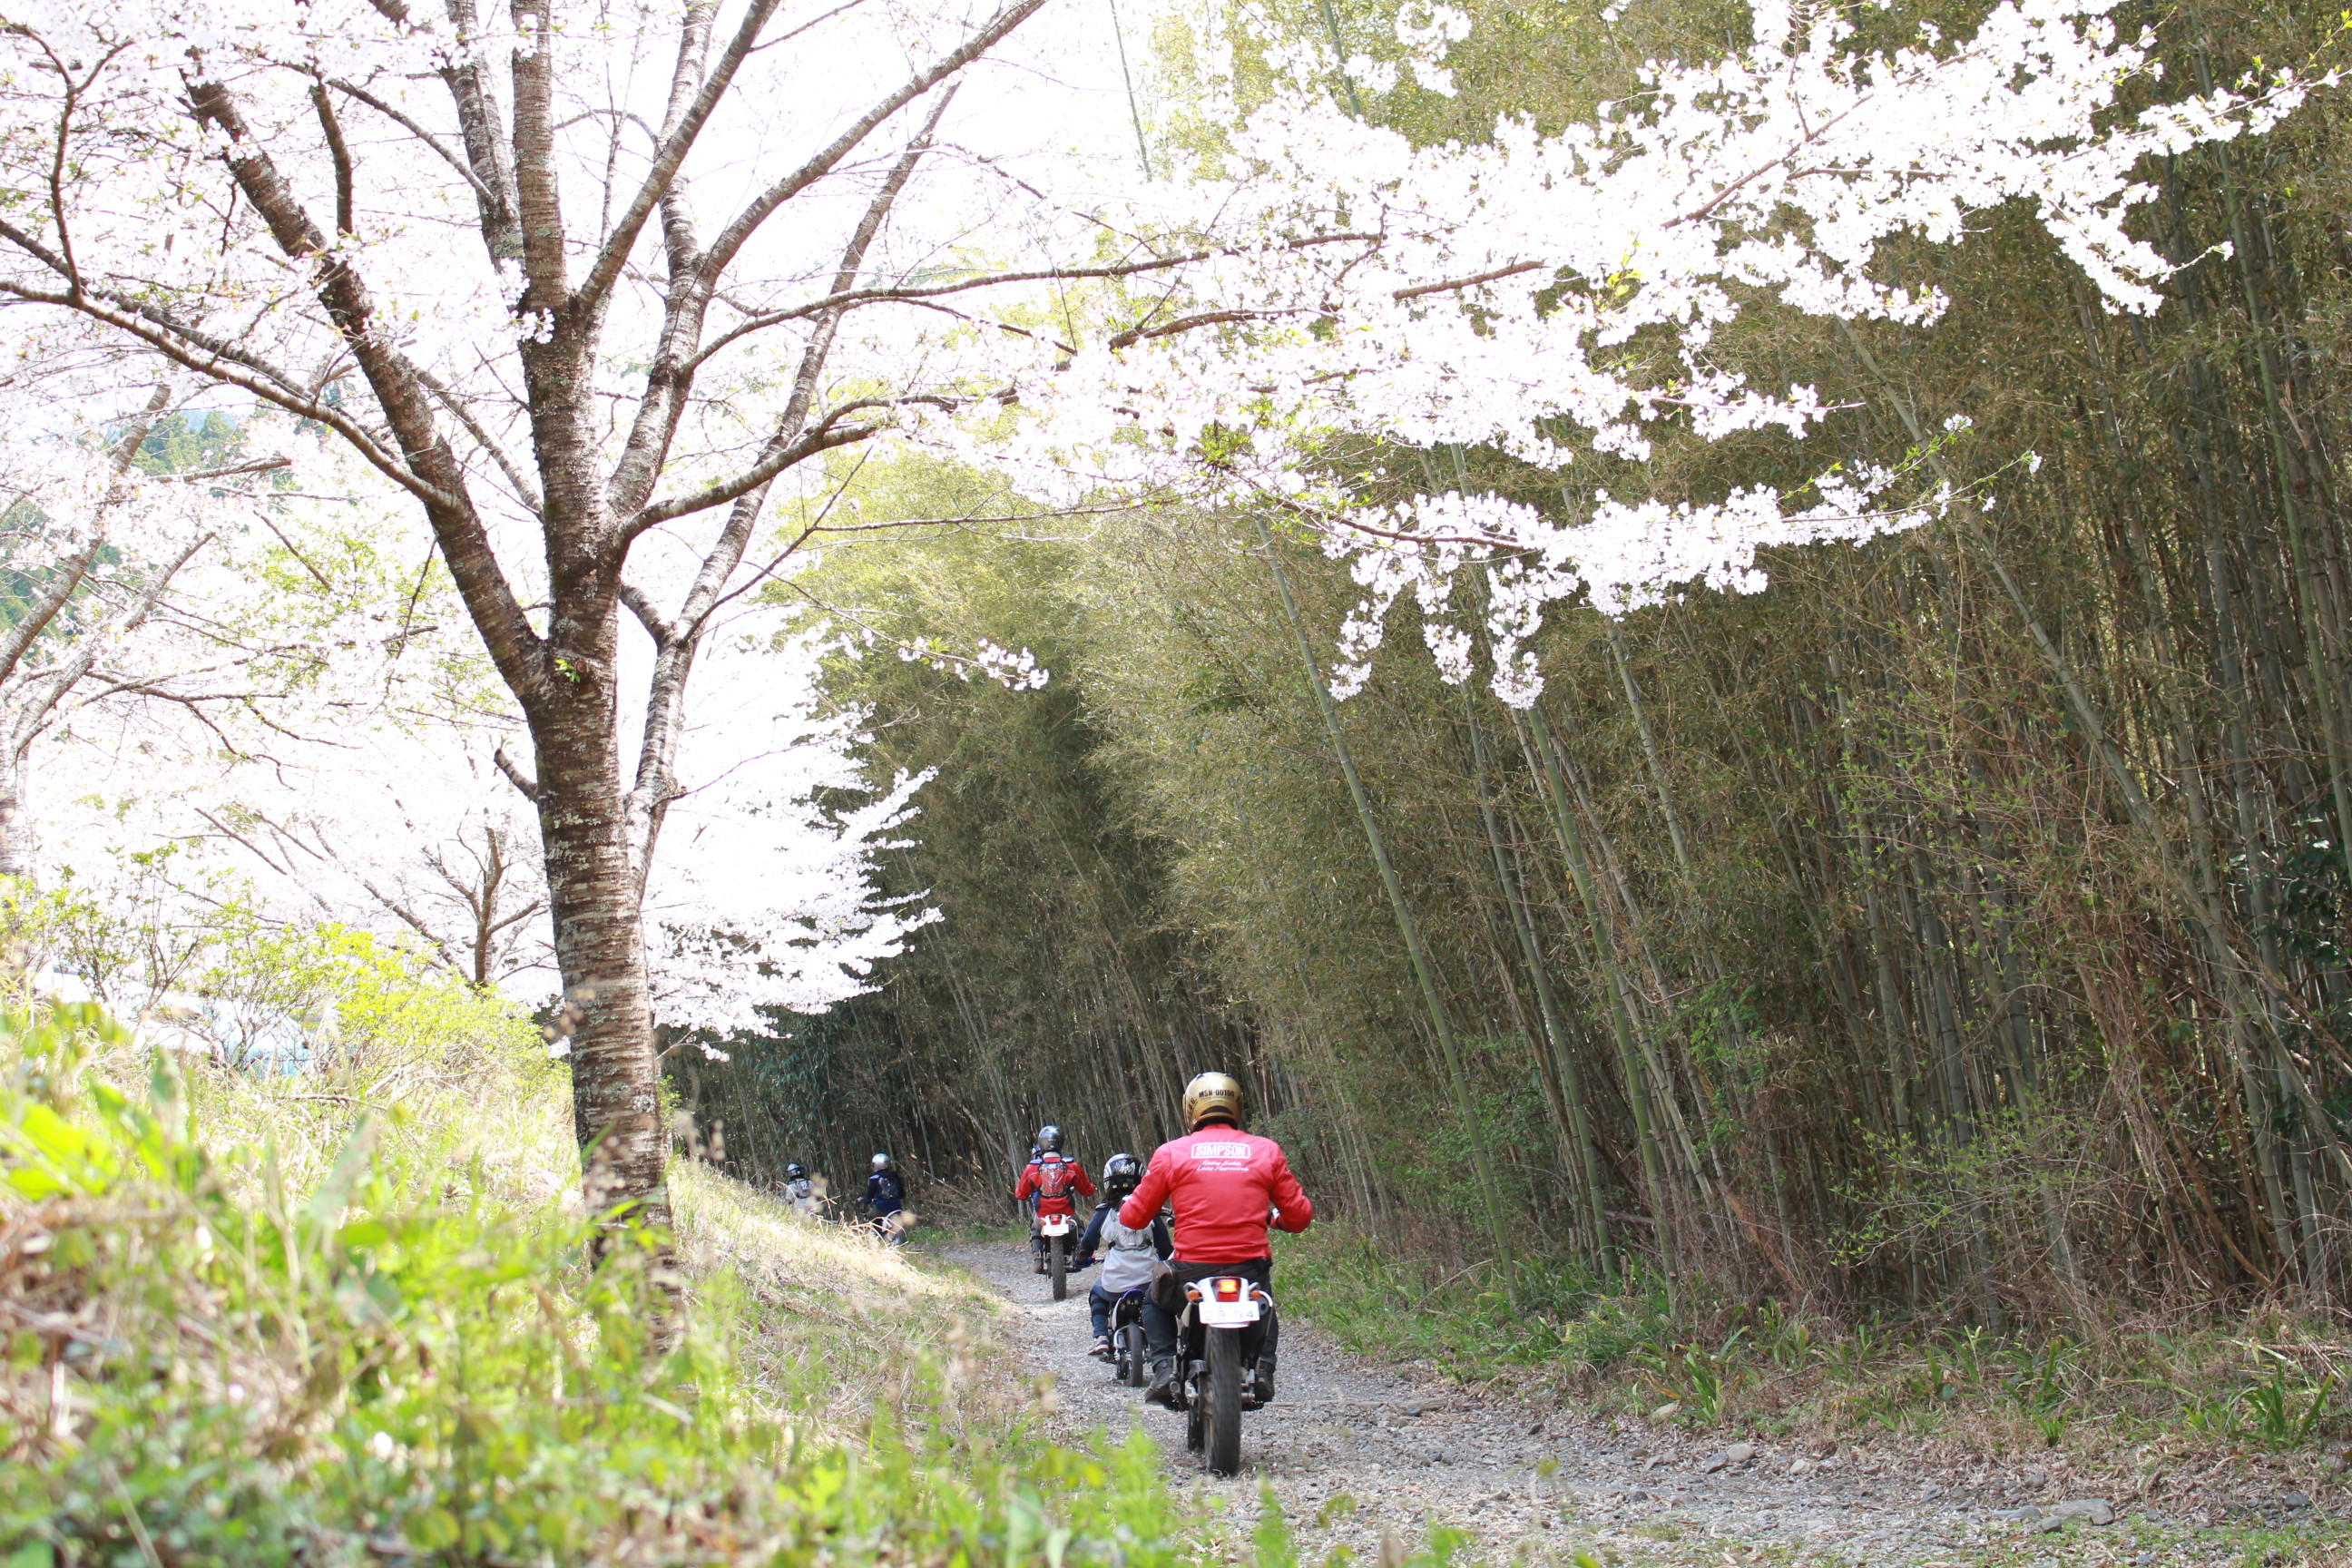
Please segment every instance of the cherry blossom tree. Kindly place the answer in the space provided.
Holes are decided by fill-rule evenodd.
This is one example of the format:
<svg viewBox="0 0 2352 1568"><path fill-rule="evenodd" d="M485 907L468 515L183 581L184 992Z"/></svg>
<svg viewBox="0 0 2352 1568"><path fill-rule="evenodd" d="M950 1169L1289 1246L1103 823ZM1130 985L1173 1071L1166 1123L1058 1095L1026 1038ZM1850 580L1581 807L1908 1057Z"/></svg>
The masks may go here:
<svg viewBox="0 0 2352 1568"><path fill-rule="evenodd" d="M194 907L232 897L255 918L276 925L327 921L420 945L445 969L536 1005L556 992L537 822L495 759L522 731L424 532L378 479L327 450L301 464L309 489L215 521L215 547L170 598L170 616L202 627L205 652L243 677L190 722L122 711L111 725L87 722L53 755L43 870L97 889L117 851L178 846L164 875ZM645 909L657 1021L674 1031L719 1035L762 1025L762 1007L814 1013L869 987L872 969L936 913L877 892L873 860L912 814L911 797L928 776L868 783L857 716L823 709L816 658L835 640L793 631L781 606L757 602L731 613L706 655L726 668L718 695L680 734L674 837L648 879Z"/></svg>
<svg viewBox="0 0 2352 1568"><path fill-rule="evenodd" d="M1810 502L1751 487L1708 504L1598 496L1565 520L1488 498L1439 492L1374 513L1318 472L1334 440L1476 444L1562 471L1593 453L1639 458L1655 427L1812 434L1827 414L1809 387L1759 387L1713 352L1724 327L1759 302L1833 318L1932 321L1933 280L1895 275L1889 240L1953 241L1972 215L2021 202L2121 308L2146 308L2163 263L2126 232L2142 157L2262 126L2295 101L2292 83L2126 110L2154 74L2150 41L2117 29L2104 0L2003 2L1964 37L1869 47L1837 10L1756 4L1747 47L1650 68L1642 95L1551 136L1510 121L1480 145L1422 148L1342 113L1321 84L1341 65L1369 81L1378 64L1270 45L1285 81L1233 131L1215 175L1057 205L995 162L942 140L952 94L1045 0L879 11L760 0L593 8L530 0L491 17L468 0L255 4L253 0L30 0L0 40L0 157L26 199L0 216L0 299L81 320L333 434L419 510L530 741L501 766L533 805L573 1045L575 1114L597 1205L667 1221L642 905L679 783L688 684L717 622L802 542L761 524L777 488L823 489L823 454L896 435L1007 467L1050 505L1151 485L1291 511L1353 558L1369 596L1351 644L1360 658L1387 601L1411 588L1439 608L1457 566L1488 566L1501 687L1524 698L1534 675L1518 645L1546 604L1575 593L1622 605L1675 580L1748 586L1761 545L1857 535L1921 516L1943 497L1884 499L1894 479L1822 481ZM1458 16L1416 4L1398 28L1403 68L1439 89ZM1440 632L1433 651L1458 672L1466 645Z"/></svg>
<svg viewBox="0 0 2352 1568"><path fill-rule="evenodd" d="M119 417L56 419L49 412L62 406L77 416L108 409L108 400L68 374L46 374L37 358L0 388L0 564L11 600L0 638L0 877L21 878L28 869L25 797L35 746L100 710L155 706L197 710L226 697L215 679L226 661L224 650L174 625L165 600L194 558L227 528L255 483L280 465L265 458L207 470L150 474L134 460L174 398L167 380Z"/></svg>
<svg viewBox="0 0 2352 1568"><path fill-rule="evenodd" d="M530 734L530 757L503 765L535 809L572 1044L576 1132L593 1152L592 1202L666 1228L665 1155L639 907L655 847L678 785L674 766L688 681L712 620L766 568L747 558L770 488L824 452L874 437L920 384L860 396L828 383L836 342L891 210L931 146L953 79L1037 11L1044 0L888 22L845 6L787 26L782 0L751 0L729 17L713 0L605 17L541 0L486 18L467 0L431 15L397 0L306 7L171 2L106 7L69 1L13 20L4 83L9 180L41 194L32 210L0 222L7 297L97 321L204 376L331 430L410 497L430 522L454 584ZM625 727L620 689L624 612L652 642L652 669ZM812 53L810 31L855 34L858 50ZM887 125L898 144L877 162L869 148Z"/></svg>

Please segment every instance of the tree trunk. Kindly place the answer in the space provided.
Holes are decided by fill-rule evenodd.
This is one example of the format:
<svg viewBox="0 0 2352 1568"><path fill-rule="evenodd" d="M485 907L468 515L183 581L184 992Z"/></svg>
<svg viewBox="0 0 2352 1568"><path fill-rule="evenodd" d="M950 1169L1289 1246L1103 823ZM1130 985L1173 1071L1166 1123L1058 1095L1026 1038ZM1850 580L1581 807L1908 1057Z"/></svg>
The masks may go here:
<svg viewBox="0 0 2352 1568"><path fill-rule="evenodd" d="M617 752L609 718L579 713L576 709L602 707L588 679L577 690L558 695L547 705L555 710L532 719L538 742L538 802L559 972L563 985L562 1021L571 1039L575 1132L584 1152L586 1196L593 1215L667 1229L671 1214L664 1177L667 1135L662 1124L657 1059L653 1041L640 918L639 886L627 838ZM614 1231L607 1225L597 1246L604 1257Z"/></svg>
<svg viewBox="0 0 2352 1568"><path fill-rule="evenodd" d="M0 878L17 879L30 875L21 835L21 820L23 803L23 755L0 755Z"/></svg>

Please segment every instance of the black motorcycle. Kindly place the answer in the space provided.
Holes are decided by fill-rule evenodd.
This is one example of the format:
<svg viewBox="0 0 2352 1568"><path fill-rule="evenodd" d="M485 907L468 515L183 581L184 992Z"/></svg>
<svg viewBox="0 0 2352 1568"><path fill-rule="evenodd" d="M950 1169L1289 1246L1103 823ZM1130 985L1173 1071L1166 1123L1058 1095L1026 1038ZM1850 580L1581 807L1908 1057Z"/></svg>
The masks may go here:
<svg viewBox="0 0 2352 1568"><path fill-rule="evenodd" d="M1265 1287L1238 1276L1215 1276L1184 1285L1186 1304L1178 1321L1179 1375L1174 1385L1180 1407L1186 1415L1187 1448L1203 1454L1208 1471L1223 1477L1236 1474L1240 1464L1240 1415L1266 1402L1257 1368L1266 1328L1276 1313L1274 1300Z"/></svg>
<svg viewBox="0 0 2352 1568"><path fill-rule="evenodd" d="M1124 1292L1113 1300L1109 1318L1110 1362L1118 1383L1142 1388L1149 1381L1148 1342L1140 1316L1146 1291L1140 1287Z"/></svg>

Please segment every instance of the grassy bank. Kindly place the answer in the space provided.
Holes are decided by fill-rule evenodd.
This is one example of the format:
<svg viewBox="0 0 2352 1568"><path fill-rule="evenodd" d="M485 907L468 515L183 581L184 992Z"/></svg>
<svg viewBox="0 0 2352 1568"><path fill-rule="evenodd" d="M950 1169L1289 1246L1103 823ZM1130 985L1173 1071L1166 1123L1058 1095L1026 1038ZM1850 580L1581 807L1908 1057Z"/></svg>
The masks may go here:
<svg viewBox="0 0 2352 1568"><path fill-rule="evenodd" d="M371 1068L266 1078L153 1058L93 1010L0 1018L0 1564L70 1565L628 1563L1170 1564L1197 1551L1201 1522L1170 1497L1150 1444L1066 1450L1036 1437L1030 1393L990 1365L995 1310L980 1291L840 1229L805 1225L759 1194L694 1165L677 1168L678 1263L673 1275L640 1249L590 1270L561 1079L518 1020L493 1007L416 1052L396 1086Z"/></svg>
<svg viewBox="0 0 2352 1568"><path fill-rule="evenodd" d="M1560 1402L1594 1418L1667 1434L1746 1436L1800 1449L1875 1448L2026 1474L2098 1476L2136 1496L2192 1498L2205 1491L2300 1489L2326 1505L2341 1495L2352 1428L2352 1349L2336 1320L2273 1308L2188 1324L2104 1316L2068 1332L2000 1335L1972 1328L1944 1331L1834 1319L1769 1301L1712 1302L1677 1296L1654 1278L1618 1286L1531 1265L1514 1282L1484 1265L1458 1274L1339 1227L1320 1227L1283 1245L1279 1265L1283 1304L1358 1352L1419 1363L1449 1377Z"/></svg>

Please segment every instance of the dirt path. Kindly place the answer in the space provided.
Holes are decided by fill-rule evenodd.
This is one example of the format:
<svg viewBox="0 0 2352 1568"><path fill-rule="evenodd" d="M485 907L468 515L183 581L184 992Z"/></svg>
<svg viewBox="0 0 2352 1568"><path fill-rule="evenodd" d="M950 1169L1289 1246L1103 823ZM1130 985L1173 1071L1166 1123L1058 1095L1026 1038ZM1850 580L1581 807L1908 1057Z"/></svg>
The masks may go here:
<svg viewBox="0 0 2352 1568"><path fill-rule="evenodd" d="M1056 1423L1073 1438L1098 1427L1118 1435L1137 1421L1165 1447L1175 1484L1222 1507L1239 1526L1255 1520L1260 1486L1270 1484L1310 1562L1339 1545L1377 1557L1383 1533L1417 1545L1433 1524L1463 1531L1474 1539L1466 1555L1484 1561L1569 1561L1580 1549L1602 1563L1720 1565L1755 1563L1931 1565L2126 1564L2147 1568L2242 1563L2244 1546L2116 1501L2111 1522L2047 1517L2060 1496L2021 1489L2014 1477L1934 1475L1893 1456L1847 1452L1822 1458L1758 1438L1751 1447L1721 1435L1702 1441L1675 1430L1604 1428L1508 1397L1494 1398L1344 1353L1309 1326L1286 1321L1277 1402L1244 1417L1242 1474L1228 1480L1208 1477L1184 1449L1181 1416L1143 1404L1085 1352L1089 1339L1084 1274L1058 1304L1018 1244L946 1247L944 1255L1003 1292L1024 1374L1054 1379Z"/></svg>

